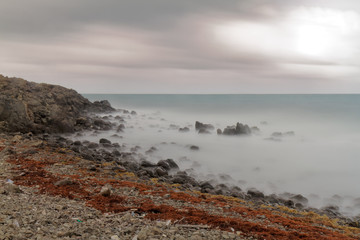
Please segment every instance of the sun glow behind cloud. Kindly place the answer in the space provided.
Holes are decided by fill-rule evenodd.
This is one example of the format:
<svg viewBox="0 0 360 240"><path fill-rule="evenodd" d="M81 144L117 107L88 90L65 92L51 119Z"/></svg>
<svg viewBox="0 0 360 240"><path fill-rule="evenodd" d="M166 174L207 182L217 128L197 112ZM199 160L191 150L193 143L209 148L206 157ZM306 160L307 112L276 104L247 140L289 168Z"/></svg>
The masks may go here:
<svg viewBox="0 0 360 240"><path fill-rule="evenodd" d="M360 17L356 12L317 8L309 8L301 7L292 11L283 18L277 22L268 22L228 21L213 27L213 31L216 39L230 50L241 53L256 53L262 55L271 55L275 58L283 57L288 58L297 57L314 58L315 60L330 61L336 61L340 58L345 58L352 54L351 50L355 47L347 42L350 38L360 30Z"/></svg>
<svg viewBox="0 0 360 240"><path fill-rule="evenodd" d="M355 12L349 11L344 11L320 8L308 8L302 7L290 13L290 17L291 23L294 27L296 40L295 45L296 50L301 54L317 57L326 57L343 56L347 57L348 54L351 54L350 46L344 44L347 38L351 37L351 35L359 31L360 19L359 15Z"/></svg>

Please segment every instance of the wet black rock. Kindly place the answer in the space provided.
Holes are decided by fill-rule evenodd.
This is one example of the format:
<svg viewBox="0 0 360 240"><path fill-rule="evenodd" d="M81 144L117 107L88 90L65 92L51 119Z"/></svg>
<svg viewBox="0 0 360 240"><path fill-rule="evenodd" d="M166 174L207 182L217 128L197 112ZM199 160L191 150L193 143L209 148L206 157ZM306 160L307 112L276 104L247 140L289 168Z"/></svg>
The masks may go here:
<svg viewBox="0 0 360 240"><path fill-rule="evenodd" d="M170 170L175 170L179 169L179 167L173 159L168 159L164 160L160 160L157 164L159 166L163 167L164 169L169 171Z"/></svg>
<svg viewBox="0 0 360 240"><path fill-rule="evenodd" d="M155 172L157 176L157 177L161 177L169 174L168 173L163 167L157 167L156 169L155 167Z"/></svg>
<svg viewBox="0 0 360 240"><path fill-rule="evenodd" d="M107 139L103 138L102 137L99 141L100 144L111 144L111 141Z"/></svg>
<svg viewBox="0 0 360 240"><path fill-rule="evenodd" d="M217 134L220 135L222 134L222 130L221 129L217 129Z"/></svg>
<svg viewBox="0 0 360 240"><path fill-rule="evenodd" d="M208 182L209 181L205 181L200 183L200 187L203 189L214 189L213 185Z"/></svg>
<svg viewBox="0 0 360 240"><path fill-rule="evenodd" d="M188 132L191 130L187 127L182 127L184 128L179 128L179 132Z"/></svg>
<svg viewBox="0 0 360 240"><path fill-rule="evenodd" d="M117 128L116 131L119 132L123 132L125 128L125 125L124 124L120 124Z"/></svg>
<svg viewBox="0 0 360 240"><path fill-rule="evenodd" d="M238 122L236 125L237 126L229 126L224 129L222 134L225 135L249 135L251 134L251 130L249 126L245 124L245 125L241 123Z"/></svg>
<svg viewBox="0 0 360 240"><path fill-rule="evenodd" d="M205 129L201 129L197 132L200 134L211 134L211 132L209 130Z"/></svg>
<svg viewBox="0 0 360 240"><path fill-rule="evenodd" d="M145 154L151 154L155 152L156 150L157 152L157 148L156 147L152 147L146 151L145 150Z"/></svg>
<svg viewBox="0 0 360 240"><path fill-rule="evenodd" d="M248 188L247 194L254 198L263 198L265 197L264 193L263 193L258 190L254 188L250 188L249 190Z"/></svg>
<svg viewBox="0 0 360 240"><path fill-rule="evenodd" d="M191 145L190 148L192 150L199 150L199 147L194 145Z"/></svg>
<svg viewBox="0 0 360 240"><path fill-rule="evenodd" d="M142 160L140 164L141 166L146 168L147 167L156 167L157 165L151 162L146 160Z"/></svg>
<svg viewBox="0 0 360 240"><path fill-rule="evenodd" d="M303 205L307 205L308 203L308 199L301 195L302 194L296 194L298 195L291 196L290 199L291 200L295 202L296 203L301 203Z"/></svg>
<svg viewBox="0 0 360 240"><path fill-rule="evenodd" d="M198 121L196 121L195 124L195 128L198 132L199 130L199 133L210 133L209 130L213 130L214 128L214 126L210 124L205 124Z"/></svg>
<svg viewBox="0 0 360 240"><path fill-rule="evenodd" d="M90 148L98 148L99 146L99 144L92 142L90 142L87 147Z"/></svg>

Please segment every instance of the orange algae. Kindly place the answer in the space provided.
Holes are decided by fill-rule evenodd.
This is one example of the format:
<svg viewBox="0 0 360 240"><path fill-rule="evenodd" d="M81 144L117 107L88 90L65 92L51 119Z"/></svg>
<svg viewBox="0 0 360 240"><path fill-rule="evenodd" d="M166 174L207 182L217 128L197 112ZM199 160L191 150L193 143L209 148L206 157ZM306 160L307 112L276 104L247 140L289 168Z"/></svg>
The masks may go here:
<svg viewBox="0 0 360 240"><path fill-rule="evenodd" d="M103 212L122 212L127 211L133 208L138 208L137 212L145 213L147 218L154 220L159 219L177 221L181 220L185 223L194 224L201 224L227 231L241 231L244 236L254 236L269 239L355 239L336 232L329 230L323 227L314 226L300 218L278 216L269 210L261 209L256 210L249 207L242 207L230 204L236 204L231 201L227 201L224 197L207 195L202 194L197 197L192 194L180 192L168 191L159 185L153 186L141 183L110 179L105 176L98 177L95 172L92 178L84 179L80 176L88 174L82 169L81 175L55 175L46 170L46 167L55 163L57 161L49 159L51 155L46 152L48 157L39 158L39 161L19 155L14 156L8 161L15 165L14 169L22 173L14 179L16 184L27 186L37 186L40 193L44 194L55 195L63 197L84 200L87 205ZM161 195L170 194L170 199L191 203L195 205L202 203L213 204L222 208L224 212L231 212L239 214L245 218L214 215L202 210L191 207L180 209L166 204L158 205L153 204L150 199L142 200L128 201L131 199L121 196L113 195L105 197L98 194L100 188L106 184L110 184L114 187L127 187L136 189L143 195ZM55 182L66 177L72 179L72 184L61 186L54 186ZM64 155L57 154L52 154L51 157L58 158L57 160L67 164L74 163L68 158L64 158ZM252 222L243 219L254 219L261 215L265 216L264 221ZM283 226L286 230L276 228L274 225ZM137 207L128 207L123 205L136 205Z"/></svg>

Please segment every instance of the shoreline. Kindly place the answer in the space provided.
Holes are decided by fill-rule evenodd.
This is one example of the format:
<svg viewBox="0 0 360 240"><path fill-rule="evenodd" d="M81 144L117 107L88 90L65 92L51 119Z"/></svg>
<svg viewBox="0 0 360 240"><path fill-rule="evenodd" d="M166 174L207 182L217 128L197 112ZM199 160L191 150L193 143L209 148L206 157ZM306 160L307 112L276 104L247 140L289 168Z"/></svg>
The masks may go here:
<svg viewBox="0 0 360 240"><path fill-rule="evenodd" d="M134 156L136 150L124 151L119 144L103 138L96 142L72 140L65 137L64 133L73 133L81 135L83 131L101 132L116 130L120 134L125 128L125 116L111 116L115 111L107 100L91 102L73 90L53 85L32 83L21 79L0 76L0 90L4 93L0 98L0 179L0 239L129 239L133 240L158 239L196 240L211 239L356 239L360 237L359 219L342 216L335 207L324 209L307 208L307 199L299 194L293 194L287 200L276 195L267 196L255 189L250 189L245 192L238 187L221 184L215 185L207 181L201 181L191 176L172 159L164 159L153 163L146 157L138 159ZM237 122L236 126L217 130L218 134L238 135L251 133L255 129ZM214 126L196 122L195 127L196 131L206 134ZM135 111L121 110L126 115L138 115ZM189 146L190 151L199 151L199 146ZM117 122L111 122L109 118L115 118ZM180 131L189 131L185 127Z"/></svg>
<svg viewBox="0 0 360 240"><path fill-rule="evenodd" d="M337 219L310 211L304 211L280 205L276 206L268 205L256 198L248 199L205 193L189 189L182 189L182 184L171 184L161 181L157 178L151 178L147 180L140 179L134 173L120 167L113 161L96 163L86 160L67 146L57 146L46 141L41 136L29 136L28 134L14 135L1 135L0 145L2 163L7 164L8 175L1 174L4 190L2 196L20 196L29 189L35 197L38 193L45 197L52 196L63 199L69 199L98 211L97 218L109 214L114 217L124 217L138 221L145 220L150 229L154 223L158 232L166 235L168 231L173 230L173 239L182 239L174 233L180 232L186 240L200 232L212 233L206 238L193 238L197 239L221 239L220 235L225 239L255 239L259 238L274 239L298 239L303 238L330 239L354 239L360 237L360 229L350 226L356 223L345 218ZM137 228L133 231L131 236L117 232L105 239L116 235L121 239L131 239L144 233L147 237L141 239L148 239L147 236L156 236L156 231ZM6 190L11 183L7 183L5 178L10 179L19 187L19 192L12 190ZM109 195L102 193L106 187L110 191ZM77 239L75 235L70 235L70 239ZM211 238L212 234L216 234L217 238ZM47 203L50 207L54 203Z"/></svg>

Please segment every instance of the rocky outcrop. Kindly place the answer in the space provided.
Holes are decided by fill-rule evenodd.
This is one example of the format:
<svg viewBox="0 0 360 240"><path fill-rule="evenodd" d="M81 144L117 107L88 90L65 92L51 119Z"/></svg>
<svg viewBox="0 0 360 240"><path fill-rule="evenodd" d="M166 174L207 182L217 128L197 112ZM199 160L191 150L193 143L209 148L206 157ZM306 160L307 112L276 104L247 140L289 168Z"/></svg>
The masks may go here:
<svg viewBox="0 0 360 240"><path fill-rule="evenodd" d="M210 124L205 124L198 121L196 121L195 124L195 128L198 132L199 133L210 133L209 129L210 130L213 130L214 128L214 126Z"/></svg>
<svg viewBox="0 0 360 240"><path fill-rule="evenodd" d="M251 134L251 130L249 126L245 124L245 125L241 123L237 123L236 126L229 126L227 127L223 130L222 134L227 135L247 135ZM218 134L221 134L220 130L219 132L218 130Z"/></svg>
<svg viewBox="0 0 360 240"><path fill-rule="evenodd" d="M114 110L107 101L99 101L92 103L74 90L55 85L34 83L18 78L10 78L0 75L0 132L19 132L48 133L58 133L73 132L78 119L83 116L88 112L108 112Z"/></svg>

